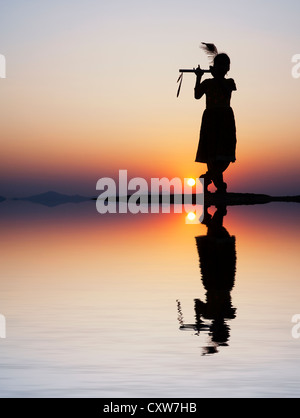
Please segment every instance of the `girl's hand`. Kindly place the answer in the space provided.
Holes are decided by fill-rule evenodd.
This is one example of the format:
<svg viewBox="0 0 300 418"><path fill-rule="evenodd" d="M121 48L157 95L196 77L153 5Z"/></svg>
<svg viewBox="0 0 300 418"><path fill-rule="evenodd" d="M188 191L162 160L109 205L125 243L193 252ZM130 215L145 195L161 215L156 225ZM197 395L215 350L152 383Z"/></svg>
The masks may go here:
<svg viewBox="0 0 300 418"><path fill-rule="evenodd" d="M200 65L197 66L199 67L195 68L197 69L193 68L194 72L196 75L196 76L201 78L203 76L204 72L200 67Z"/></svg>

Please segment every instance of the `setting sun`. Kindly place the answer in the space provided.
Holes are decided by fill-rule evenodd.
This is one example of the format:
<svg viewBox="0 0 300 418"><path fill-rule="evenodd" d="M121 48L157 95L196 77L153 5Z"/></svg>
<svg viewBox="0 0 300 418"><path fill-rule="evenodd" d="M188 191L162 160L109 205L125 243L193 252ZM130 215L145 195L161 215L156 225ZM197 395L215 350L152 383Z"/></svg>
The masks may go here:
<svg viewBox="0 0 300 418"><path fill-rule="evenodd" d="M192 187L196 184L196 183L195 179L191 178L189 180L188 178L187 184Z"/></svg>
<svg viewBox="0 0 300 418"><path fill-rule="evenodd" d="M196 218L196 216L194 212L190 212L187 216L188 220L190 221L194 221Z"/></svg>

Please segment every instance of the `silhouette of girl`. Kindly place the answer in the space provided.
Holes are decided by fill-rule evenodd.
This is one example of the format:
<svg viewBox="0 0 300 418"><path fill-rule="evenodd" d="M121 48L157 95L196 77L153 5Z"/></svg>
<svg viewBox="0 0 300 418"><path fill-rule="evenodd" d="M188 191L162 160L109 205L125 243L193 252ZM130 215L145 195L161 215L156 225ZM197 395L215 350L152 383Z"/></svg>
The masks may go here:
<svg viewBox="0 0 300 418"><path fill-rule="evenodd" d="M213 78L207 79L201 82L204 71L198 66L194 71L197 77L195 86L194 95L195 99L200 99L205 93L206 97L206 108L203 114L198 147L195 162L207 163L207 172L199 177L204 179L204 188L206 192L209 184L214 183L218 193L226 193L227 185L223 180L223 172L227 169L231 162L235 162L236 138L236 128L234 114L230 104L232 91L236 90L236 86L233 79L226 79L225 76L230 68L230 59L226 53L216 53L214 56L213 64L210 68Z"/></svg>

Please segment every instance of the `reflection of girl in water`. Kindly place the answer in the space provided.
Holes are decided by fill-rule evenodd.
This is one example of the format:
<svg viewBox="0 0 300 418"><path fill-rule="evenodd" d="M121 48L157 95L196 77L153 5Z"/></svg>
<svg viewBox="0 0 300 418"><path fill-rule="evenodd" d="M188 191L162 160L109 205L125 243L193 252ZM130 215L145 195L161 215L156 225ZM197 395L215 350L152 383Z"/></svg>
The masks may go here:
<svg viewBox="0 0 300 418"><path fill-rule="evenodd" d="M204 73L199 67L194 70L196 74L195 99L200 99L205 93L206 97L206 108L203 114L198 148L196 158L196 162L207 163L207 172L200 177L204 179L205 192L212 181L217 188L217 192L226 193L227 186L223 179L223 173L228 167L230 163L235 161L236 137L236 130L234 114L230 104L232 91L236 90L234 79L226 79L225 76L230 68L230 60L227 54L221 53L215 53L213 64L211 71L213 78L207 79L201 82L201 78Z"/></svg>
<svg viewBox="0 0 300 418"><path fill-rule="evenodd" d="M230 330L227 320L234 319L236 314L236 309L232 306L231 295L235 280L236 264L236 242L235 237L230 235L223 225L223 218L227 212L225 207L218 207L215 213L212 217L207 213L205 223L208 227L206 236L202 236L196 237L196 242L199 258L202 282L206 291L206 303L199 299L195 299L195 304L196 324L204 319L212 321L210 328L211 341L214 345L206 347L205 352L210 353L217 352L217 347L228 345Z"/></svg>

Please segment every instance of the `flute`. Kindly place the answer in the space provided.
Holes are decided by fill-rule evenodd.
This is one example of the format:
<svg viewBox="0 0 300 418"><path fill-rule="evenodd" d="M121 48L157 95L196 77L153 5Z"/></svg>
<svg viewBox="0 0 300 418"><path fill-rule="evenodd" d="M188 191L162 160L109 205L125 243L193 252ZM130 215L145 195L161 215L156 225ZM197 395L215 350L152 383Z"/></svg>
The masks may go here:
<svg viewBox="0 0 300 418"><path fill-rule="evenodd" d="M183 78L183 73L193 73L198 74L195 72L201 68L197 67L196 69L179 69L180 74L181 73L177 81L178 84L179 82L179 86L177 92L177 97L178 97L180 92ZM202 70L204 74L205 73L211 73L211 69L207 70L206 68L206 70Z"/></svg>
<svg viewBox="0 0 300 418"><path fill-rule="evenodd" d="M179 72L184 73L195 73L195 70L197 69L179 69ZM210 70L201 70L205 73L209 73L212 71Z"/></svg>

